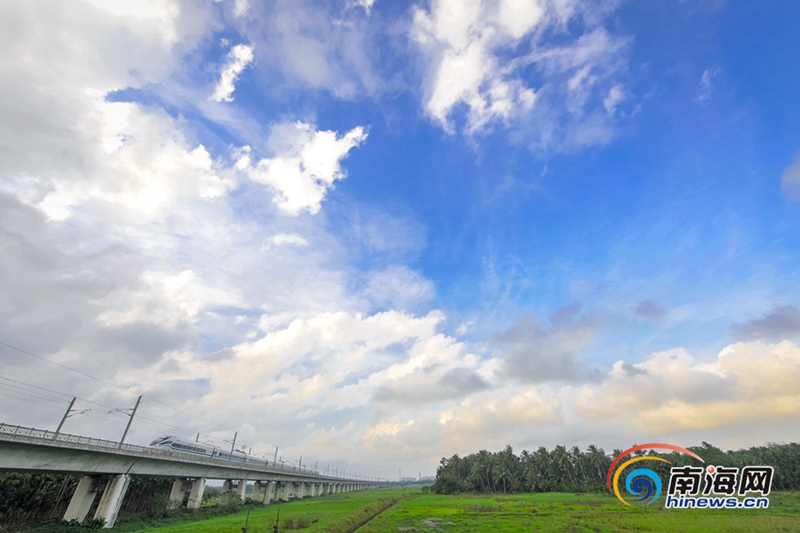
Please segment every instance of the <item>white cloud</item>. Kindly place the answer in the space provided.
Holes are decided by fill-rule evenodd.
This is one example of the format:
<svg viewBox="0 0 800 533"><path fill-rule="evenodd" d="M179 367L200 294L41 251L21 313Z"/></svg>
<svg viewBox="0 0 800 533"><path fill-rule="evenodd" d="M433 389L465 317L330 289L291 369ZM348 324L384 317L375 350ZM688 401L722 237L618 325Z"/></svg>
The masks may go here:
<svg viewBox="0 0 800 533"><path fill-rule="evenodd" d="M254 165L250 164L249 155L244 155L238 164L239 169L244 169L253 181L267 185L275 192L274 202L283 213L296 216L302 211L317 213L326 194L333 186L335 181L345 178L345 174L340 165L340 161L348 155L349 151L366 140L367 134L363 127L356 127L342 136L333 131L317 131L312 125L300 122L279 124L273 127L270 137L269 144L275 155L270 158L261 159Z"/></svg>
<svg viewBox="0 0 800 533"><path fill-rule="evenodd" d="M249 0L234 0L234 13L237 17L241 17L248 13L249 7Z"/></svg>
<svg viewBox="0 0 800 533"><path fill-rule="evenodd" d="M259 23L246 30L247 38L260 49L259 66L264 68L273 89L295 91L299 88L325 91L337 98L350 99L377 94L392 84L378 74L383 68L382 41L396 31L370 14L373 1L363 0L336 3L327 6L306 0L276 0L259 12ZM388 77L396 77L397 73L390 71Z"/></svg>
<svg viewBox="0 0 800 533"><path fill-rule="evenodd" d="M795 155L793 163L788 166L781 175L781 181L784 194L785 194L790 201L800 201L800 150Z"/></svg>
<svg viewBox="0 0 800 533"><path fill-rule="evenodd" d="M603 105L608 115L613 116L618 106L626 97L624 90L619 84L612 86L607 95L603 100Z"/></svg>
<svg viewBox="0 0 800 533"><path fill-rule="evenodd" d="M614 428L610 447L628 437L682 435L771 423L792 429L800 414L798 348L789 342L733 344L708 364L679 349L652 355L643 362L618 362L602 382L575 383L587 375L580 363L595 336L596 323L572 313L554 315L550 325L524 320L493 339L489 346L471 346L445 333L446 315L424 308L436 295L436 287L408 263L426 247L425 226L410 216L357 207L341 233L324 216L284 216L319 212L335 181L345 178L343 159L368 136L363 126L341 133L294 121L274 125L267 141L268 157L251 162L251 150L214 149L186 118L172 116L153 105L106 101L108 91L159 85L178 71L186 52L201 38L211 39L219 21L190 3L4 3L0 10L9 32L0 35L5 53L0 108L0 250L0 339L212 420L228 421L264 450L278 443L284 457L315 456L359 463L366 471L397 460L432 472L441 454L506 445L549 445L575 434L578 445ZM611 77L622 43L598 28L561 48L537 49L511 62L506 46L534 38L542 24L572 20L578 4L474 3L442 4L418 15L424 23L416 35L440 78L429 78L435 119L453 125L458 107L465 106L474 132L559 101L576 122L571 131L557 114L554 129L578 145L609 139L609 121L625 104L625 87ZM335 30L317 14L304 21L305 6L275 19L295 23L276 31L277 51L300 45L291 56L306 63L286 67L287 76L340 95L358 95L370 85L364 33L350 37L344 24ZM132 405L131 397L11 351L1 350L2 373L119 407ZM784 307L742 326L748 339L786 332L797 314ZM0 420L53 428L63 410L20 409L3 398ZM230 436L146 400L143 416L224 439ZM89 418L71 417L69 431L116 438L122 428ZM529 65L547 74L548 82L535 89L521 72ZM137 421L130 439L144 443L160 430ZM356 253L362 253L381 266L361 271ZM785 188L796 182L793 164L783 176ZM229 88L219 94L233 95L236 76L231 70ZM740 432L739 443L761 438ZM463 67L463 80L455 79L454 66ZM470 321L452 327L464 335ZM330 58L345 53L344 67ZM658 315L640 305L640 315ZM488 352L502 343L501 355Z"/></svg>
<svg viewBox="0 0 800 533"><path fill-rule="evenodd" d="M429 302L435 295L435 289L433 284L418 273L405 266L395 265L384 270L370 273L364 295L376 306L400 309L406 309L412 306Z"/></svg>
<svg viewBox="0 0 800 533"><path fill-rule="evenodd" d="M348 0L348 7L359 7L365 10L367 15L369 15L374 5L376 0Z"/></svg>
<svg viewBox="0 0 800 533"><path fill-rule="evenodd" d="M270 250L281 246L288 245L303 247L309 246L309 242L303 237L297 234L285 233L280 233L270 237L265 243L264 248L266 250Z"/></svg>
<svg viewBox="0 0 800 533"><path fill-rule="evenodd" d="M244 44L240 44L232 47L227 56L228 62L222 70L220 75L220 79L213 94L212 99L218 102L229 102L233 101L233 93L235 89L235 82L247 66L253 61L254 57L253 47Z"/></svg>
<svg viewBox="0 0 800 533"><path fill-rule="evenodd" d="M478 131L494 120L508 118L532 107L536 97L533 90L525 87L520 79L507 73L495 53L497 49L512 45L535 28L542 19L544 13L538 2L509 0L490 5L478 1L464 2L449 0L434 1L430 12L415 7L413 35L427 57L430 69L425 107L429 115L448 131L454 131L449 118L456 105L465 104L468 108L468 132Z"/></svg>
<svg viewBox="0 0 800 533"><path fill-rule="evenodd" d="M465 110L465 130L469 135L486 130L498 122L508 127L515 126L539 146L563 145L567 148L589 144L604 144L613 134L611 119L625 95L624 85L611 79L611 75L622 69L621 59L627 40L610 36L599 24L591 8L576 2L556 3L532 0L482 1L435 0L429 9L415 8L412 36L420 48L425 63L424 106L426 113L446 131L453 133L461 109ZM566 44L550 47L543 39L546 30L566 35L566 23L574 19L587 28L576 40L562 39ZM600 121L595 100L601 100L606 112Z"/></svg>
<svg viewBox="0 0 800 533"><path fill-rule="evenodd" d="M684 350L678 349L654 354L642 363L631 364L618 361L605 383L583 387L575 403L577 413L588 419L624 419L634 430L651 435L665 434L693 430L710 430L728 426L741 426L757 420L796 416L800 413L800 395L796 386L800 381L800 348L788 341L775 344L758 342L730 344L720 352L716 361L708 364L697 361Z"/></svg>
<svg viewBox="0 0 800 533"><path fill-rule="evenodd" d="M702 75L700 80L701 90L697 100L704 101L710 99L713 89L713 79L721 73L721 69L718 67L713 67L715 68L705 70Z"/></svg>

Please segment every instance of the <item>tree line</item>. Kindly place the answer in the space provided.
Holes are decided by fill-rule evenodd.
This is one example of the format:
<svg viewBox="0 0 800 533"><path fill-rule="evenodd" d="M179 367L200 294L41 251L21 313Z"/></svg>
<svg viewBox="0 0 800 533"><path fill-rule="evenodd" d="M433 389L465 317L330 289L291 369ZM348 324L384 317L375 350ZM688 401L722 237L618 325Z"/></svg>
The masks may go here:
<svg viewBox="0 0 800 533"><path fill-rule="evenodd" d="M48 519L63 516L78 483L80 477L66 474L32 473L12 473L0 473L0 531L4 531L3 526L12 526L16 529L22 529L27 525L33 525ZM170 492L172 479L132 476L127 492L120 510L120 514L131 514L152 511L161 506L165 506ZM100 501L97 497L90 515Z"/></svg>
<svg viewBox="0 0 800 533"><path fill-rule="evenodd" d="M583 450L576 446L569 448L560 444L551 450L541 447L533 452L524 450L517 456L510 445L497 452L481 451L462 457L456 455L441 459L432 491L442 494L452 494L465 492L484 493L551 492L607 492L606 476L612 462L623 450L615 450L610 454L592 444ZM771 489L781 491L800 490L800 443L771 444L732 451L724 451L704 441L701 446L687 448L703 458L705 465L736 467L752 465L772 466L775 470ZM667 459L671 464L653 461L646 465L666 479L671 467L702 464L691 457L675 452L667 454L643 450L631 456L654 455Z"/></svg>

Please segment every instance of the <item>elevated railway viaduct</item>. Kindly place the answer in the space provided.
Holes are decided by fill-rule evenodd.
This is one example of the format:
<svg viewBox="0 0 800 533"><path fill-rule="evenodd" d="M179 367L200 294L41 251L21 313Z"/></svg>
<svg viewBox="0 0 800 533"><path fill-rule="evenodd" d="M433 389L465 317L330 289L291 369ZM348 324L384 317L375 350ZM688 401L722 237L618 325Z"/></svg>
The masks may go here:
<svg viewBox="0 0 800 533"><path fill-rule="evenodd" d="M81 477L64 516L65 520L85 520L97 497L101 496L93 517L105 519L106 528L113 527L132 475L174 478L170 496L171 506L176 507L184 504L191 508L198 508L201 504L207 480L223 480L223 490L234 490L239 499L243 499L248 481L253 483L252 498L265 504L279 498L287 501L294 497L311 497L377 487L376 481L322 475L311 469L241 460L198 456L157 448L139 446L0 423L0 471L64 473L77 475Z"/></svg>

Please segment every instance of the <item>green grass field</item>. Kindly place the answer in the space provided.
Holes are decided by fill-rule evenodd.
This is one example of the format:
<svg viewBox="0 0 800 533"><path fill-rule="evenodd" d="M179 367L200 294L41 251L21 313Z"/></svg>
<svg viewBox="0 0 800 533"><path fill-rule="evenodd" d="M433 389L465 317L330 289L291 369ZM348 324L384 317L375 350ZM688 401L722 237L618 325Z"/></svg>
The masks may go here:
<svg viewBox="0 0 800 533"><path fill-rule="evenodd" d="M241 506L242 511L235 514L156 527L148 526L146 518L139 522L129 519L121 519L113 530L124 532L140 531L150 533L240 533L245 524L248 508L250 512L249 521L249 533L271 533L279 513L280 531L298 531L306 533L349 531L347 526L362 522L380 510L376 507L382 502L388 506L389 501L410 495L408 490L399 490L385 489L324 496L315 498L307 498L286 503L274 503L268 506ZM290 529L286 526L297 526L299 522L305 526L299 529Z"/></svg>
<svg viewBox="0 0 800 533"><path fill-rule="evenodd" d="M611 495L550 493L545 494L493 495L475 496L461 495L455 496L425 495L401 502L369 522L359 533L434 531L451 533L558 532L794 532L800 531L800 493L771 494L770 509L750 510L676 510L659 507L625 507Z"/></svg>
<svg viewBox="0 0 800 533"><path fill-rule="evenodd" d="M568 494L468 495L446 496L424 493L417 489L386 489L312 498L267 506L241 506L238 513L194 521L190 512L176 514L166 520L183 520L179 523L155 526L144 518L127 517L120 520L114 530L123 533L137 531L149 533L240 533L245 523L246 513L250 510L249 533L271 533L280 510L280 532L329 533L348 533L373 516L364 526L357 529L358 533L383 533L438 532L442 533L593 532L800 532L800 493L771 493L769 509L746 510L668 509L655 505L647 507L625 507L609 494ZM392 501L398 502L381 512ZM81 528L68 528L77 532Z"/></svg>

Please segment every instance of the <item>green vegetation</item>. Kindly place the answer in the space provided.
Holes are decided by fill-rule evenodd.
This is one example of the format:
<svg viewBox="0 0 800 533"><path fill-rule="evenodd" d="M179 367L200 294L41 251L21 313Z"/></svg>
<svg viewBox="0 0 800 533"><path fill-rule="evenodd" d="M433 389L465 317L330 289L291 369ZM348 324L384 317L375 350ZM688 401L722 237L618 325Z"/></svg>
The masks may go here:
<svg viewBox="0 0 800 533"><path fill-rule="evenodd" d="M494 454L485 450L463 457L455 455L449 458L442 458L432 490L441 494L456 494L466 492L482 493L557 492L606 492L606 475L614 457L620 454L622 450L615 450L611 456L595 446L589 446L585 452L577 447L556 446L551 452L542 446L534 453L524 451L518 456L514 454L510 445L503 450ZM725 452L705 442L702 446L689 448L705 460L706 464L736 467L751 465L766 465L775 467L772 490L783 491L800 491L800 444L771 444L742 450ZM671 464L660 463L647 466L666 478L670 467L698 463L690 457L676 453L665 454L643 451L635 455L656 455L667 459Z"/></svg>
<svg viewBox="0 0 800 533"><path fill-rule="evenodd" d="M429 494L400 502L368 523L358 533L414 532L473 533L517 533L522 531L607 533L618 532L735 532L768 531L772 533L795 532L800 528L800 493L775 493L770 495L771 504L769 509L751 510L674 510L656 506L626 507L612 496L603 494L580 494L548 493L544 494L487 495L460 495L456 496Z"/></svg>
<svg viewBox="0 0 800 533"><path fill-rule="evenodd" d="M383 489L298 500L264 506L258 504L221 506L192 510L171 511L166 517L131 516L120 519L113 531L155 533L227 533L240 531L248 519L249 533L271 533L276 520L282 532L322 533L407 533L415 532L476 533L516 533L522 531L603 533L645 531L724 532L768 531L777 533L798 531L800 527L800 493L783 492L770 494L770 508L749 510L665 509L660 505L626 507L610 494L541 493L537 494L441 495L418 489ZM89 529L51 525L36 529L31 533L80 533Z"/></svg>
<svg viewBox="0 0 800 533"><path fill-rule="evenodd" d="M419 490L411 491L404 489L384 489L325 496L287 502L273 503L267 506L255 503L204 507L196 510L182 509L157 514L144 513L134 516L121 516L112 530L121 533L135 532L158 533L222 533L239 532L248 520L249 533L272 533L276 519L282 531L301 531L305 533L351 533L374 517L403 499L419 494ZM68 527L51 523L28 531L31 533L77 533L91 530L86 528Z"/></svg>
<svg viewBox="0 0 800 533"><path fill-rule="evenodd" d="M1 473L0 478L0 531L17 531L47 521L51 523L60 522L78 483L79 477L64 474L26 473ZM170 479L135 476L131 479L120 513L126 515L141 513L155 514L166 507L172 482Z"/></svg>

